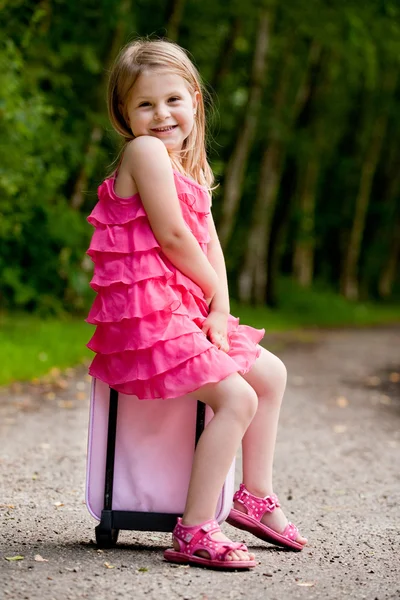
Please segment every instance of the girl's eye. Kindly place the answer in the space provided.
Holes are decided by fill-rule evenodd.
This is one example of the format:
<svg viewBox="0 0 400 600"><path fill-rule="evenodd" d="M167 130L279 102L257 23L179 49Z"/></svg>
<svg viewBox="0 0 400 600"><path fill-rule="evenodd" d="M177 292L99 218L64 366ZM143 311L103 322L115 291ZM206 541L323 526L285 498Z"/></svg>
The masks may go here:
<svg viewBox="0 0 400 600"><path fill-rule="evenodd" d="M143 107L148 106L151 104L148 102L144 102L140 104L139 107Z"/></svg>
<svg viewBox="0 0 400 600"><path fill-rule="evenodd" d="M171 102L177 101L181 98L177 97L172 97L170 98L169 99L170 103Z"/></svg>

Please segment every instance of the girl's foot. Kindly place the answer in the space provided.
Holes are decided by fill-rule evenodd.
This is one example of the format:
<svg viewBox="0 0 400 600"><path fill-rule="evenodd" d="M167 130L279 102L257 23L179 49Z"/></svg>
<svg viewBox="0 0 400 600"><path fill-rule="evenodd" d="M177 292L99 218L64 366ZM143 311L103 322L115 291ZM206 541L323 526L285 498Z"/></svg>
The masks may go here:
<svg viewBox="0 0 400 600"><path fill-rule="evenodd" d="M180 518L173 532L173 550L166 550L164 554L165 559L171 562L196 565L222 569L244 569L253 568L256 564L254 559L254 555L247 551L247 547L243 544L231 542L220 530L218 523L213 519L205 522L199 525L192 526L183 524Z"/></svg>
<svg viewBox="0 0 400 600"><path fill-rule="evenodd" d="M266 541L295 550L301 550L307 542L306 538L300 535L297 529L293 524L289 523L280 506L277 496L273 494L263 496L254 494L247 490L245 486L241 484L239 490L234 496L234 508L228 517L227 522L236 527L249 531L258 537Z"/></svg>
<svg viewBox="0 0 400 600"><path fill-rule="evenodd" d="M246 548L246 550L233 550L226 555L226 560L254 561L255 555L253 553L249 553ZM233 543L230 539L219 530L214 532L215 533L210 534L211 539L218 542L226 542ZM205 558L209 558L209 553L206 551L199 551L196 554ZM179 551L179 544L178 540L174 538L173 541L173 546L176 551Z"/></svg>

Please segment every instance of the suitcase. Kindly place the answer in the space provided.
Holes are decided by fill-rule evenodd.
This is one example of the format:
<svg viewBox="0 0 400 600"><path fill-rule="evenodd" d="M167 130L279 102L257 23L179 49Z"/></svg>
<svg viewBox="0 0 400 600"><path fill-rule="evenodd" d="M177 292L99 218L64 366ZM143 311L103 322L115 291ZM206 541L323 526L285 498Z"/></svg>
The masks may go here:
<svg viewBox="0 0 400 600"><path fill-rule="evenodd" d="M100 522L95 529L96 542L99 548L110 548L116 544L119 530L154 531L166 532L173 530L178 516L183 515L195 446L204 428L212 417L213 411L203 403L186 397L164 400L140 400L134 396L127 396L116 391L103 382L93 378L91 390L86 480L86 505L91 515ZM234 461L220 493L215 519L220 523L225 520L231 507L234 489Z"/></svg>

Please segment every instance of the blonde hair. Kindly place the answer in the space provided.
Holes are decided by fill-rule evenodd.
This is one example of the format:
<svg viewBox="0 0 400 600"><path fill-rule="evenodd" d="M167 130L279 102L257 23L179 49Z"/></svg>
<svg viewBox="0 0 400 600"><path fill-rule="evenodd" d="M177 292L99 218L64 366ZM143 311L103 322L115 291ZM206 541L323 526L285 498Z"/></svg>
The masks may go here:
<svg viewBox="0 0 400 600"><path fill-rule="evenodd" d="M126 144L134 138L124 112L130 93L139 75L146 70L164 69L180 76L185 80L192 95L197 91L199 92L197 110L192 130L184 142L180 155L180 164L171 157L175 167L199 183L206 186L210 189L214 180L213 174L207 160L206 151L206 120L204 100L204 96L209 97L202 83L200 75L184 50L175 43L165 40L159 40L137 39L123 48L116 59L110 74L108 88L108 111L110 120L113 127L123 138L125 143L121 152L121 156Z"/></svg>

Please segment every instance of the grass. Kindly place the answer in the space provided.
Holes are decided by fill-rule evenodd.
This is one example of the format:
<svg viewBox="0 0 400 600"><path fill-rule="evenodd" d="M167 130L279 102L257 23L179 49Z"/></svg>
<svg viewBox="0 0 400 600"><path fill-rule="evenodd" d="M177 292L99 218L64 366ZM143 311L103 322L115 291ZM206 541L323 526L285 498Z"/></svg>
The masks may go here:
<svg viewBox="0 0 400 600"><path fill-rule="evenodd" d="M85 346L94 331L93 327L84 322L82 317L57 318L42 319L34 315L17 313L0 315L0 385L8 384L14 381L24 381L43 376L54 367L62 369L88 361L94 355ZM352 303L331 291L322 289L302 290L290 280L284 280L280 282L279 297L279 310L273 310L267 307L258 307L242 306L232 301L232 313L240 318L241 322L260 328L265 328L268 333L314 327L356 327L400 323L400 306L368 303Z"/></svg>
<svg viewBox="0 0 400 600"><path fill-rule="evenodd" d="M395 323L400 323L400 304L380 304L369 302L351 302L333 291L318 287L306 290L301 288L294 282L290 280L281 280L279 287L279 310L274 310L267 307L242 306L232 301L231 312L240 317L241 321L259 328L263 327L268 331L276 331L293 330L303 328L360 327L380 325Z"/></svg>
<svg viewBox="0 0 400 600"><path fill-rule="evenodd" d="M5 315L0 313L0 386L16 381L25 381L42 376L55 366L61 369L88 361L93 354L85 346L94 331L93 327L84 322L83 318L54 318L44 319L34 315L19 313Z"/></svg>

